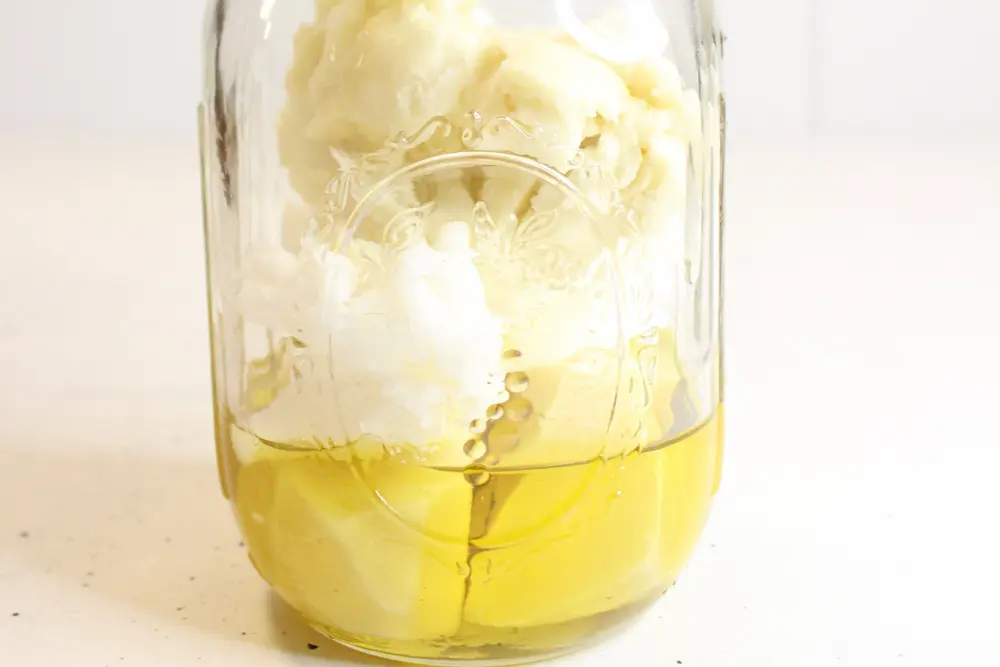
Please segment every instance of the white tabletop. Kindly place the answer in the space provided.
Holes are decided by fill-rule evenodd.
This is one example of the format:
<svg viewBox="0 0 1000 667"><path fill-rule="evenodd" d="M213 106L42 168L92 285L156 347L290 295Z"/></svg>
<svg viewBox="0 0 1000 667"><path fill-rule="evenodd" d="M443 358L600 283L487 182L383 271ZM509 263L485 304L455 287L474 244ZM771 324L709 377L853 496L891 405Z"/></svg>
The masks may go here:
<svg viewBox="0 0 1000 667"><path fill-rule="evenodd" d="M1000 484L1000 141L971 140L869 145L829 142L809 147L738 146L731 151L727 249L728 458L722 491L695 560L673 592L633 630L598 650L553 664L604 667L616 660L633 667L789 667L1000 664ZM269 593L248 562L230 512L218 491L213 454L198 180L194 146L120 146L7 138L0 149L0 667L375 665L314 635Z"/></svg>

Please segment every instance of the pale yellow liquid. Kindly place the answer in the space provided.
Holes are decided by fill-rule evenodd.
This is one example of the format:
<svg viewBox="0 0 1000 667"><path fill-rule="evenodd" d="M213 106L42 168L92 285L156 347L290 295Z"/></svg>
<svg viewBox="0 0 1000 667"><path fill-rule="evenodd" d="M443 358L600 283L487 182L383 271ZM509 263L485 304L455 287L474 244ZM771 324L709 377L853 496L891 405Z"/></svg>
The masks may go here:
<svg viewBox="0 0 1000 667"><path fill-rule="evenodd" d="M263 577L317 629L335 639L374 653L435 663L471 660L483 663L508 664L566 652L605 637L632 620L674 583L696 544L718 482L723 436L723 414L721 404L707 422L668 442L605 460L512 470L434 469L372 451L305 451L295 443L262 445L248 465L239 464L229 443L219 443L224 484L236 508L253 562Z"/></svg>

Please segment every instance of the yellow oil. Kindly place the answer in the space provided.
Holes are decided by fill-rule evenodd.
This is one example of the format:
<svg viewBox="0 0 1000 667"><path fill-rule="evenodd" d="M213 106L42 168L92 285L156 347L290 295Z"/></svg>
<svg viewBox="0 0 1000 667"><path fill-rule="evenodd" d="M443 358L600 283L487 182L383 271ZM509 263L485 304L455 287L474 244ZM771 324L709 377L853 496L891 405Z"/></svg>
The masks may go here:
<svg viewBox="0 0 1000 667"><path fill-rule="evenodd" d="M723 412L720 404L709 419L673 440L608 459L599 457L567 465L453 469L427 467L372 449L303 450L299 443L258 443L255 453L246 465L236 460L232 446L224 446L222 463L253 563L263 577L316 628L335 639L378 654L442 663L454 660L504 664L565 652L602 638L632 620L673 584L689 557L705 521L718 480L723 434Z"/></svg>

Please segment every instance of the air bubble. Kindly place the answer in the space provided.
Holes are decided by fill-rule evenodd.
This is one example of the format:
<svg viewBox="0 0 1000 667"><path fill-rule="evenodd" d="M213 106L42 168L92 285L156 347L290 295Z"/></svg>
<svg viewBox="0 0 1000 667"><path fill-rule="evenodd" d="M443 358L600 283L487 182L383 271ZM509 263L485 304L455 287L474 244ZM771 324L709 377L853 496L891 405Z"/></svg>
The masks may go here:
<svg viewBox="0 0 1000 667"><path fill-rule="evenodd" d="M467 482L474 487L481 487L489 482L491 476L489 472L481 468L470 468L465 471L464 475Z"/></svg>
<svg viewBox="0 0 1000 667"><path fill-rule="evenodd" d="M511 361L519 359L523 356L521 351L514 349L504 351L503 358L506 361Z"/></svg>
<svg viewBox="0 0 1000 667"><path fill-rule="evenodd" d="M524 393L529 388L529 378L527 374L523 372L514 372L516 373L511 373L506 376L505 385L508 391L514 394Z"/></svg>
<svg viewBox="0 0 1000 667"><path fill-rule="evenodd" d="M468 121L472 127L467 127L463 130L461 135L463 144L467 147L472 148L481 143L483 136L483 127L484 125L483 118L480 113L476 111L471 111L466 116Z"/></svg>
<svg viewBox="0 0 1000 667"><path fill-rule="evenodd" d="M517 425L508 421L502 421L495 424L488 436L488 446L490 454L496 456L500 456L510 452L517 448L520 443L521 435Z"/></svg>
<svg viewBox="0 0 1000 667"><path fill-rule="evenodd" d="M486 456L488 449L486 443L476 437L476 439L472 439L465 443L463 450L467 456L473 459L478 460Z"/></svg>
<svg viewBox="0 0 1000 667"><path fill-rule="evenodd" d="M505 413L504 406L502 405L492 405L487 412L487 417L490 422L494 422L502 419Z"/></svg>
<svg viewBox="0 0 1000 667"><path fill-rule="evenodd" d="M480 419L476 419L471 422L469 428L472 433L479 435L485 433L487 427L485 422Z"/></svg>
<svg viewBox="0 0 1000 667"><path fill-rule="evenodd" d="M533 406L531 402L521 396L515 396L510 399L505 406L505 413L508 419L514 422L524 422L531 418L533 411Z"/></svg>

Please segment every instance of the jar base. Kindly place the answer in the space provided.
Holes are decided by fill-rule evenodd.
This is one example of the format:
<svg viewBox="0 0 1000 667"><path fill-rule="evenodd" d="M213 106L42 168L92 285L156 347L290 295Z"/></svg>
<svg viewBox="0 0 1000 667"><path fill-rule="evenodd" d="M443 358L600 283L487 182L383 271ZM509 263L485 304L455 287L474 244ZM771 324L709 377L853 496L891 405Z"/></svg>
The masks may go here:
<svg viewBox="0 0 1000 667"><path fill-rule="evenodd" d="M581 652L608 641L636 623L663 594L659 593L646 599L609 612L552 626L519 629L511 631L511 641L507 643L494 639L488 643L475 643L476 632L464 632L453 638L432 643L421 641L404 642L356 636L312 623L311 627L324 636L353 651L394 662L441 667L509 667L540 662Z"/></svg>
<svg viewBox="0 0 1000 667"><path fill-rule="evenodd" d="M520 659L502 658L491 659L437 658L417 658L382 652L365 648L343 641L331 638L339 644L353 651L388 661L404 664L425 665L433 667L512 667L542 662L566 656L587 648L586 646L579 649L568 649L553 653Z"/></svg>

